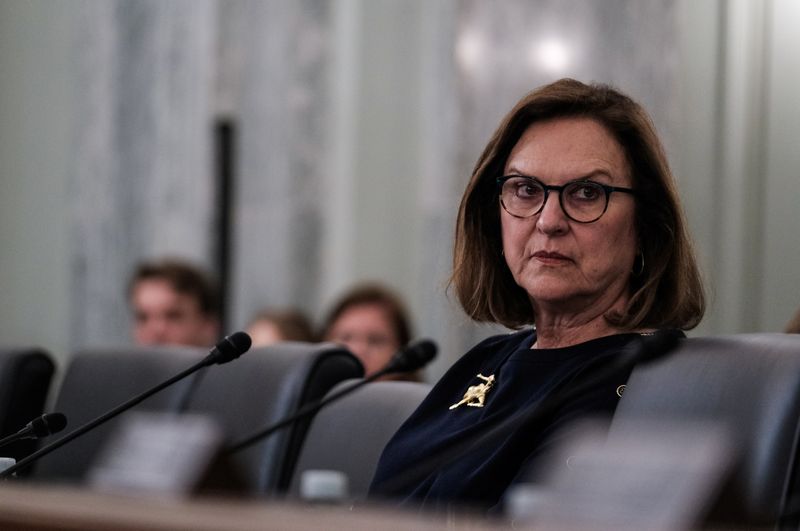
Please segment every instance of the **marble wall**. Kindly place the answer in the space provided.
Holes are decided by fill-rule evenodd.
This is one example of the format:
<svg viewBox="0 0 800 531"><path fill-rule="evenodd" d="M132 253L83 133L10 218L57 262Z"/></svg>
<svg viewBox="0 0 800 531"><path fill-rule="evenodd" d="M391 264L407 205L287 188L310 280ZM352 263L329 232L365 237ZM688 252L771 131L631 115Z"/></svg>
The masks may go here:
<svg viewBox="0 0 800 531"><path fill-rule="evenodd" d="M456 208L474 162L503 114L528 90L563 76L614 84L642 102L651 112L676 169L699 252L714 289L710 313L698 333L778 330L798 304L784 286L796 284L800 261L793 238L798 219L794 211L797 123L792 93L800 78L791 50L797 47L791 22L799 17L791 0L693 2L689 0L438 0L80 0L58 8L58 38L68 42L56 75L70 87L58 102L70 135L48 138L50 150L68 153L64 183L59 169L50 175L53 190L65 189L63 214L51 213L67 237L46 251L33 246L34 231L6 222L0 231L18 252L5 255L0 287L19 307L51 307L46 295L36 290L35 264L56 252L68 271L51 277L59 314L69 322L68 341L54 346L57 350L128 341L125 281L137 259L167 254L186 256L214 269L218 264L219 194L214 181L213 126L220 118L235 124L237 137L231 225L229 328L240 328L258 307L297 304L318 319L332 299L357 279L379 279L403 292L413 311L417 334L437 339L443 352L430 374L435 376L477 339L497 330L470 324L446 293ZM47 1L0 7L7 22L33 32L53 26ZM37 166L23 150L8 148L0 164L4 179L14 169L13 191L28 190L24 177L35 175ZM16 50L14 44L52 46L56 38L33 40L5 31L0 59L39 58L46 50ZM30 206L20 194L0 198L4 220L26 219ZM21 83L3 82L2 101L40 102L39 96ZM33 338L34 329L18 335L25 312L9 312L0 324L4 337ZM22 73L35 85L33 72L8 59L3 73ZM44 123L56 114L43 105L26 116ZM17 133L5 120L0 129L7 140Z"/></svg>
<svg viewBox="0 0 800 531"><path fill-rule="evenodd" d="M321 255L325 206L331 199L331 186L326 180L328 142L327 125L330 119L331 99L327 84L331 62L332 3L306 0L294 2L246 2L237 8L244 10L240 30L229 36L242 42L240 93L233 115L238 127L238 171L235 184L232 265L232 289L229 300L232 327L242 327L260 307L294 305L309 309L316 301L320 286L322 262Z"/></svg>
<svg viewBox="0 0 800 531"><path fill-rule="evenodd" d="M70 175L71 275L71 334L75 348L81 344L119 343L127 340L129 318L125 289L128 276L139 259L168 255L184 256L205 265L212 264L214 193L211 166L211 134L216 24L215 5L211 0L133 1L76 1L75 38L73 51L75 109L71 136L73 159Z"/></svg>
<svg viewBox="0 0 800 531"><path fill-rule="evenodd" d="M229 325L238 329L261 306L299 305L318 319L331 299L353 282L367 278L383 281L407 295L418 333L438 339L444 353L438 371L478 338L498 329L470 325L446 293L455 211L473 163L501 116L528 90L562 76L617 84L645 103L668 135L675 91L675 19L672 1L503 1L502 6L480 1L415 2L211 0L204 2L83 2L82 37L77 49L79 75L75 205L93 205L76 209L73 260L73 301L86 311L73 313L73 336L89 343L124 340L127 312L121 297L122 280L139 257L162 254L184 255L213 267L216 209L209 151L211 123L222 116L236 124L237 144L233 204Z"/></svg>

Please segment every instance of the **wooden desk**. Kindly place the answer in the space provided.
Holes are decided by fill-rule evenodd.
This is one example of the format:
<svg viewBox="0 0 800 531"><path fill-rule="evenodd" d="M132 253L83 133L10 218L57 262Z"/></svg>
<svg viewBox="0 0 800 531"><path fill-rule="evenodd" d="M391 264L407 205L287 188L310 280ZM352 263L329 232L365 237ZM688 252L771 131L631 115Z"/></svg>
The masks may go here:
<svg viewBox="0 0 800 531"><path fill-rule="evenodd" d="M65 487L22 485L18 483L0 484L0 528L26 531L41 530L165 530L226 530L239 531L262 530L298 531L343 530L353 531L400 530L426 530L455 529L496 531L501 528L483 520L460 518L458 523L370 507L360 507L354 511L344 507L316 506L255 500L229 500L217 498L180 499L126 496Z"/></svg>

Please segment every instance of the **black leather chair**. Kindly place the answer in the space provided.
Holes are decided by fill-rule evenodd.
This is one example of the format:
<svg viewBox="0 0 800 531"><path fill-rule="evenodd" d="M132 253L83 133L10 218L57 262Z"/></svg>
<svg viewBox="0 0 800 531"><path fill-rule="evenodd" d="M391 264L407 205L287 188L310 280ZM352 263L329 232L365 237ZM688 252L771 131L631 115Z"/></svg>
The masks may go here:
<svg viewBox="0 0 800 531"><path fill-rule="evenodd" d="M40 416L43 412L55 366L51 356L40 348L20 348L6 347L0 349L0 438L16 433L35 417ZM0 450L0 455L14 458L18 460L34 451L36 442L32 440L23 440L8 445Z"/></svg>
<svg viewBox="0 0 800 531"><path fill-rule="evenodd" d="M210 415L220 423L227 437L228 444L235 444L291 414L307 403L318 399L340 381L363 376L363 367L355 357L342 347L328 343L314 344L295 342L283 342L271 346L253 349L235 361L218 367L210 367L193 389L186 412ZM304 419L293 424L229 456L225 464L233 469L232 475L240 482L236 489L252 495L275 494L286 490L310 419Z"/></svg>
<svg viewBox="0 0 800 531"><path fill-rule="evenodd" d="M65 434L156 385L161 383L187 369L202 359L208 353L204 349L168 347L140 348L134 347L129 349L89 350L77 353L72 358L66 372L53 409L66 415L68 424ZM72 441L42 458L33 465L32 479L39 481L81 483L90 466L111 433L123 418L123 414ZM193 380L190 376L152 396L132 409L141 411L178 412L186 402Z"/></svg>
<svg viewBox="0 0 800 531"><path fill-rule="evenodd" d="M689 420L711 421L725 425L732 435L731 443L736 455L735 467L723 490L711 519L725 524L792 527L796 530L800 511L800 479L798 475L798 438L800 434L800 335L776 334L742 334L735 335L686 339L668 356L638 367L633 372L613 420L609 436L638 420L658 421Z"/></svg>
<svg viewBox="0 0 800 531"><path fill-rule="evenodd" d="M300 484L303 473L309 470L334 470L342 472L347 476L349 494L352 499L364 499L382 451L391 437L422 401L431 389L430 385L422 383L394 381L379 381L368 384L321 410L313 419L296 465L290 488L290 495L297 498L300 493ZM346 381L333 388L331 394L356 382Z"/></svg>

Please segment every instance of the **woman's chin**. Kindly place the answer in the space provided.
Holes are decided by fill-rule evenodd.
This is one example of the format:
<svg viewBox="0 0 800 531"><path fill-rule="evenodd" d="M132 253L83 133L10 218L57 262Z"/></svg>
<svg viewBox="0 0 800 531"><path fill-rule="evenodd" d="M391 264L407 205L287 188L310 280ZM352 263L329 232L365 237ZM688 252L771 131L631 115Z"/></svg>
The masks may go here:
<svg viewBox="0 0 800 531"><path fill-rule="evenodd" d="M526 291L534 304L538 303L543 304L567 304L582 293L575 282L572 282L568 279L560 279L556 280L548 279L545 281L538 281L527 286L523 284L522 286Z"/></svg>

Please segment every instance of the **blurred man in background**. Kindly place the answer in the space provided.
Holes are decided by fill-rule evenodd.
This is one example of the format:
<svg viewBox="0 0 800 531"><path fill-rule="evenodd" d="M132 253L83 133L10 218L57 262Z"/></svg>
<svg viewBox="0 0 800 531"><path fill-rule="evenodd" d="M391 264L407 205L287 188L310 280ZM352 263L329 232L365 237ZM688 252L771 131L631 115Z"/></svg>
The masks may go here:
<svg viewBox="0 0 800 531"><path fill-rule="evenodd" d="M169 344L206 347L214 344L219 336L219 296L215 282L200 268L186 261L175 259L165 259L157 261L139 263L128 284L128 296L133 316L132 334L136 343L142 346L164 344Z"/></svg>

